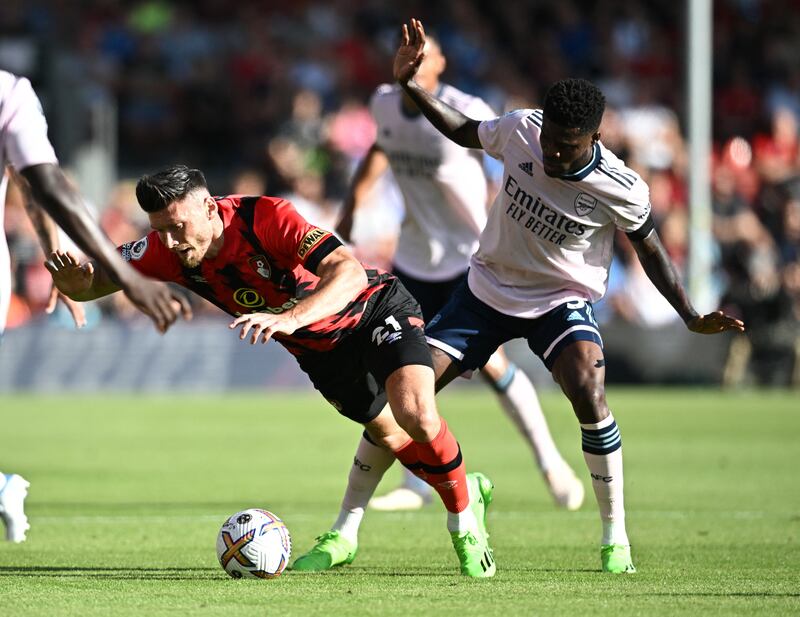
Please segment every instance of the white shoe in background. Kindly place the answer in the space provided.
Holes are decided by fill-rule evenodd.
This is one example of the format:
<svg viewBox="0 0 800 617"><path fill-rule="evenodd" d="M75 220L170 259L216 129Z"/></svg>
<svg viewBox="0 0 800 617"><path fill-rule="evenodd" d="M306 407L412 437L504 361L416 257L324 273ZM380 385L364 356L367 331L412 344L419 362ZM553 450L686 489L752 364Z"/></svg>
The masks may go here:
<svg viewBox="0 0 800 617"><path fill-rule="evenodd" d="M5 475L5 484L0 491L0 515L6 527L6 540L17 543L25 541L27 532L30 526L24 511L24 503L30 483L17 474Z"/></svg>
<svg viewBox="0 0 800 617"><path fill-rule="evenodd" d="M581 506L584 500L585 493L583 485L569 466L566 464L558 469L550 470L544 474L544 478L550 492L555 502L558 506L570 511L578 510Z"/></svg>
<svg viewBox="0 0 800 617"><path fill-rule="evenodd" d="M432 500L430 494L424 496L406 487L399 487L382 496L373 498L369 502L368 507L374 510L383 511L407 511L420 509Z"/></svg>

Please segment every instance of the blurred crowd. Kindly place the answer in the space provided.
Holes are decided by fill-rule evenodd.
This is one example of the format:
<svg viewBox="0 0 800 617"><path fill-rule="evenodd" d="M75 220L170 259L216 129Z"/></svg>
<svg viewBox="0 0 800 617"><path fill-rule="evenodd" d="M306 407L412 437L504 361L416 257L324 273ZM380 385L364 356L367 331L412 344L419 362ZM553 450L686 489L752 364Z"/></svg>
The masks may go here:
<svg viewBox="0 0 800 617"><path fill-rule="evenodd" d="M603 142L643 176L650 186L653 211L663 243L679 268L686 267L688 244L687 161L685 101L685 3L666 0L519 0L515 2L466 1L299 0L289 3L253 0L144 1L88 0L78 3L32 0L0 1L0 66L31 77L42 99L58 153L68 165L71 153L96 130L91 110L104 105L115 109L119 177L132 178L177 160L206 170L213 192L281 195L290 198L307 218L324 227L333 227L353 169L374 140L375 128L365 103L376 86L391 79L391 64L400 24L415 15L437 34L449 64L443 79L486 100L498 111L539 104L549 82L569 75L590 78L606 92L609 108L601 128ZM726 382L800 383L800 150L797 145L800 110L800 0L717 0L714 4L714 85L713 232L716 243L716 291L722 307L745 320L749 332L732 343L725 370ZM628 242L620 239L601 315L649 328L665 326L678 318L646 279ZM16 191L9 192L6 227L14 256L16 293L10 325L23 323L47 301L48 279ZM390 263L402 208L388 177L355 227L362 257L381 266ZM124 180L95 208L106 232L118 243L142 236L148 227L136 204L132 180ZM100 312L135 317L122 300L101 304Z"/></svg>

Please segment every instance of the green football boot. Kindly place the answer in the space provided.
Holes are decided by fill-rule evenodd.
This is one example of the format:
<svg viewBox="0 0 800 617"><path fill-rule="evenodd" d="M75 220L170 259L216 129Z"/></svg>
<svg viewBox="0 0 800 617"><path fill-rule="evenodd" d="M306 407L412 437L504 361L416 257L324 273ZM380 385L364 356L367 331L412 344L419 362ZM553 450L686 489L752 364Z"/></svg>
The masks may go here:
<svg viewBox="0 0 800 617"><path fill-rule="evenodd" d="M613 573L635 573L636 569L632 562L630 546L617 544L601 545L601 557L602 571Z"/></svg>
<svg viewBox="0 0 800 617"><path fill-rule="evenodd" d="M467 474L468 487L470 498L470 505L477 520L481 531L488 541L489 536L486 525L486 517L489 505L492 503L494 486L490 479L482 473L477 472Z"/></svg>
<svg viewBox="0 0 800 617"><path fill-rule="evenodd" d="M488 540L489 535L486 529L486 512L492 500L493 485L487 477L480 473L472 473L467 475L468 487L470 498L470 506L479 525L478 537L470 532L451 532L451 538L460 563L460 570L462 574L472 577L486 578L494 576L496 568L492 550L489 545Z"/></svg>
<svg viewBox="0 0 800 617"><path fill-rule="evenodd" d="M486 540L479 540L472 532L451 532L451 538L460 563L460 572L467 576L479 578L495 576L496 567L491 549Z"/></svg>
<svg viewBox="0 0 800 617"><path fill-rule="evenodd" d="M297 571L315 572L328 570L334 567L352 563L355 558L358 546L344 537L337 531L329 531L316 538L316 543L311 550L297 558L290 569Z"/></svg>

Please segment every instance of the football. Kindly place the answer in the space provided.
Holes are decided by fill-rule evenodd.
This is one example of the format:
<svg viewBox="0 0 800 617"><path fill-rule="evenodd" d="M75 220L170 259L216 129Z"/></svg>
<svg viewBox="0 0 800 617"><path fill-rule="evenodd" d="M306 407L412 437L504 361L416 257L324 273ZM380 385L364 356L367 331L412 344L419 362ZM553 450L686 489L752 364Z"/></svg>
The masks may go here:
<svg viewBox="0 0 800 617"><path fill-rule="evenodd" d="M282 520L269 511L252 508L233 514L223 524L218 535L216 545L218 559L224 570L233 578L274 578L280 575L288 563L291 553L291 539L288 529Z"/></svg>

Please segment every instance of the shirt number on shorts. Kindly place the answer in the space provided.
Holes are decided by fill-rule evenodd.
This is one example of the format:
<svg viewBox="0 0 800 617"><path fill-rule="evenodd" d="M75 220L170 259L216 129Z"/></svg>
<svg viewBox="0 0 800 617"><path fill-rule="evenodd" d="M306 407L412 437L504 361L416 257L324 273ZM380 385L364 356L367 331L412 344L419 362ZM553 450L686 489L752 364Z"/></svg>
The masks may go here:
<svg viewBox="0 0 800 617"><path fill-rule="evenodd" d="M380 326L374 329L372 335L372 342L376 343L377 346L388 340L391 344L402 337L401 326L394 316L390 316L385 319L386 325L390 327L391 331L387 331L387 326Z"/></svg>

